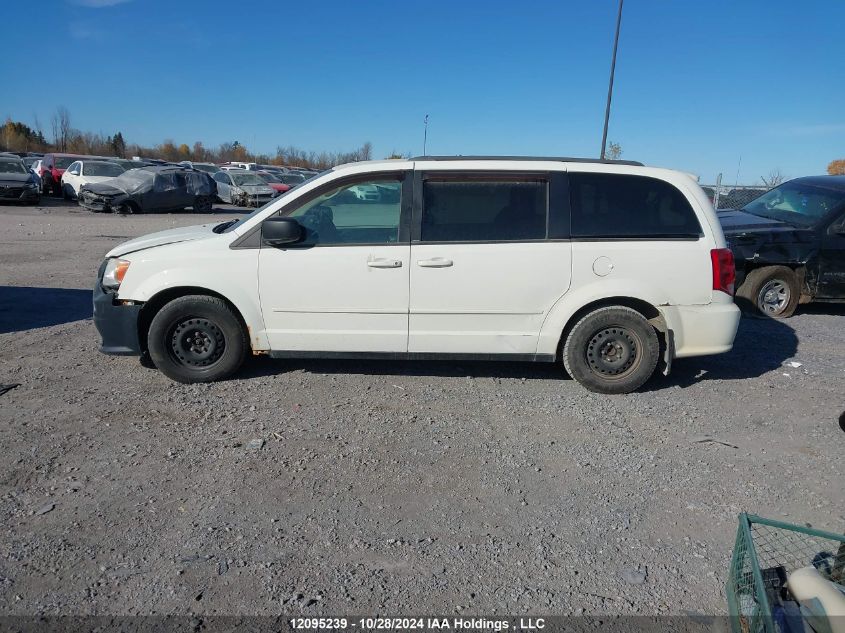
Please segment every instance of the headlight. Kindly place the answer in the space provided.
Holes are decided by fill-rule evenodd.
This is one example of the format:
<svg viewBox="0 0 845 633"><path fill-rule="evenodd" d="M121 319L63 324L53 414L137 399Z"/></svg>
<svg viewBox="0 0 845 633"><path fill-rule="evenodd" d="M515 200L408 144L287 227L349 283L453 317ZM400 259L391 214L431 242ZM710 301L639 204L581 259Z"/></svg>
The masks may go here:
<svg viewBox="0 0 845 633"><path fill-rule="evenodd" d="M34 182L29 182L24 185L24 188L29 189L33 189L37 188L37 184Z"/></svg>
<svg viewBox="0 0 845 633"><path fill-rule="evenodd" d="M130 265L130 261L112 258L108 260L101 283L103 288L107 290L118 290Z"/></svg>

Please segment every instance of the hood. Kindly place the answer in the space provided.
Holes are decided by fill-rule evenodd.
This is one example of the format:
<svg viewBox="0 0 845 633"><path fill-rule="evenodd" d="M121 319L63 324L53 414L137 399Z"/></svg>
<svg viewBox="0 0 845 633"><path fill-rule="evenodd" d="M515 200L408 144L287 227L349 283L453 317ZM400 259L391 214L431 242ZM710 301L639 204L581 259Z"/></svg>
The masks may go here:
<svg viewBox="0 0 845 633"><path fill-rule="evenodd" d="M120 244L108 252L106 257L117 257L130 253L155 247L181 242L193 241L217 235L213 231L214 224L205 224L174 229L148 234Z"/></svg>
<svg viewBox="0 0 845 633"><path fill-rule="evenodd" d="M89 191L98 195L107 196L113 196L123 194L126 192L105 182L93 181L93 180L81 186L87 191Z"/></svg>
<svg viewBox="0 0 845 633"><path fill-rule="evenodd" d="M266 185L239 185L238 187L248 193L253 195L258 194L273 194L273 189Z"/></svg>
<svg viewBox="0 0 845 633"><path fill-rule="evenodd" d="M20 185L33 180L33 177L31 173L27 172L28 173L6 173L0 174L0 185Z"/></svg>
<svg viewBox="0 0 845 633"><path fill-rule="evenodd" d="M760 233L776 231L794 231L796 227L779 220L754 215L741 210L733 209L721 209L717 211L717 216L725 234L756 233Z"/></svg>
<svg viewBox="0 0 845 633"><path fill-rule="evenodd" d="M115 178L115 176L82 176L81 179L82 181L82 185L86 185L94 183L102 183L111 180Z"/></svg>

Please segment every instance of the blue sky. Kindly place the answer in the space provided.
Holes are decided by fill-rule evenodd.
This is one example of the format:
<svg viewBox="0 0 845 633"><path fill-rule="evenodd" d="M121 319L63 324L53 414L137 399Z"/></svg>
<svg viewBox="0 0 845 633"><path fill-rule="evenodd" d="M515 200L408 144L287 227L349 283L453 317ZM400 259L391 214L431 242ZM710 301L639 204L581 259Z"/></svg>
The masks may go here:
<svg viewBox="0 0 845 633"><path fill-rule="evenodd" d="M69 108L74 128L110 134L120 129L128 140L150 145L169 137L178 143L202 140L209 147L232 139L265 153L279 145L296 145L305 149L343 151L371 140L377 158L396 151L422 154L423 115L430 114L429 154L518 154L596 156L599 150L617 0L477 1L322 0L318 1L45 0L4 5L4 23L32 26L4 31L0 68L7 81L0 97L0 115L31 123L37 114L45 131L57 104ZM625 0L609 138L622 144L625 158L693 172L709 183L722 171L726 183L738 180L751 184L776 167L789 177L822 173L830 159L845 158L845 76L842 60L845 3L837 0Z"/></svg>

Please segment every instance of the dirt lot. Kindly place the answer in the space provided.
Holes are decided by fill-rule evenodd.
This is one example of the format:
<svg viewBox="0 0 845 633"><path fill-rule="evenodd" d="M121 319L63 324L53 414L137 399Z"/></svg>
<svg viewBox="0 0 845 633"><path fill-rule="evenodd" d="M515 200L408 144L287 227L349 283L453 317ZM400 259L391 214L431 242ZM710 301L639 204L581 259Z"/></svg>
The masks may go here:
<svg viewBox="0 0 845 633"><path fill-rule="evenodd" d="M0 384L21 383L0 398L0 613L12 614L543 613L724 613L726 609L723 587L738 513L743 510L835 531L845 529L845 436L836 422L845 405L845 309L834 306L807 307L786 322L743 320L734 352L724 356L678 361L671 377L656 379L631 396L605 397L586 392L556 367L510 364L299 361L253 360L237 378L217 385L177 385L131 358L103 357L91 319L90 288L103 253L122 240L154 230L233 217L231 209L212 215L97 216L51 200L40 208L0 207ZM248 448L253 439L265 440L263 449Z"/></svg>

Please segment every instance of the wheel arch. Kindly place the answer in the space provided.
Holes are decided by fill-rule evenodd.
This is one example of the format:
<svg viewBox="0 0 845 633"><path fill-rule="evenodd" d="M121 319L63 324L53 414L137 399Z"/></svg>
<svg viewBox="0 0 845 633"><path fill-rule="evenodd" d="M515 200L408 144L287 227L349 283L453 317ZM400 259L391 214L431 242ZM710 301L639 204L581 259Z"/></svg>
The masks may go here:
<svg viewBox="0 0 845 633"><path fill-rule="evenodd" d="M221 299L235 314L247 333L251 334L250 329L240 309L227 297L211 289L198 286L179 286L164 289L155 294L143 304L138 317L138 338L142 353L148 352L148 332L153 319L158 312L168 303L181 297L193 295L203 295L215 297ZM253 337L247 336L251 346Z"/></svg>
<svg viewBox="0 0 845 633"><path fill-rule="evenodd" d="M584 305L570 315L563 327L557 344L556 353L558 361L561 357L564 343L572 329L585 315L597 309L610 306L621 306L630 308L640 313L658 332L659 337L664 336L667 330L667 324L660 310L650 302L639 298L627 296L613 296L595 300Z"/></svg>

